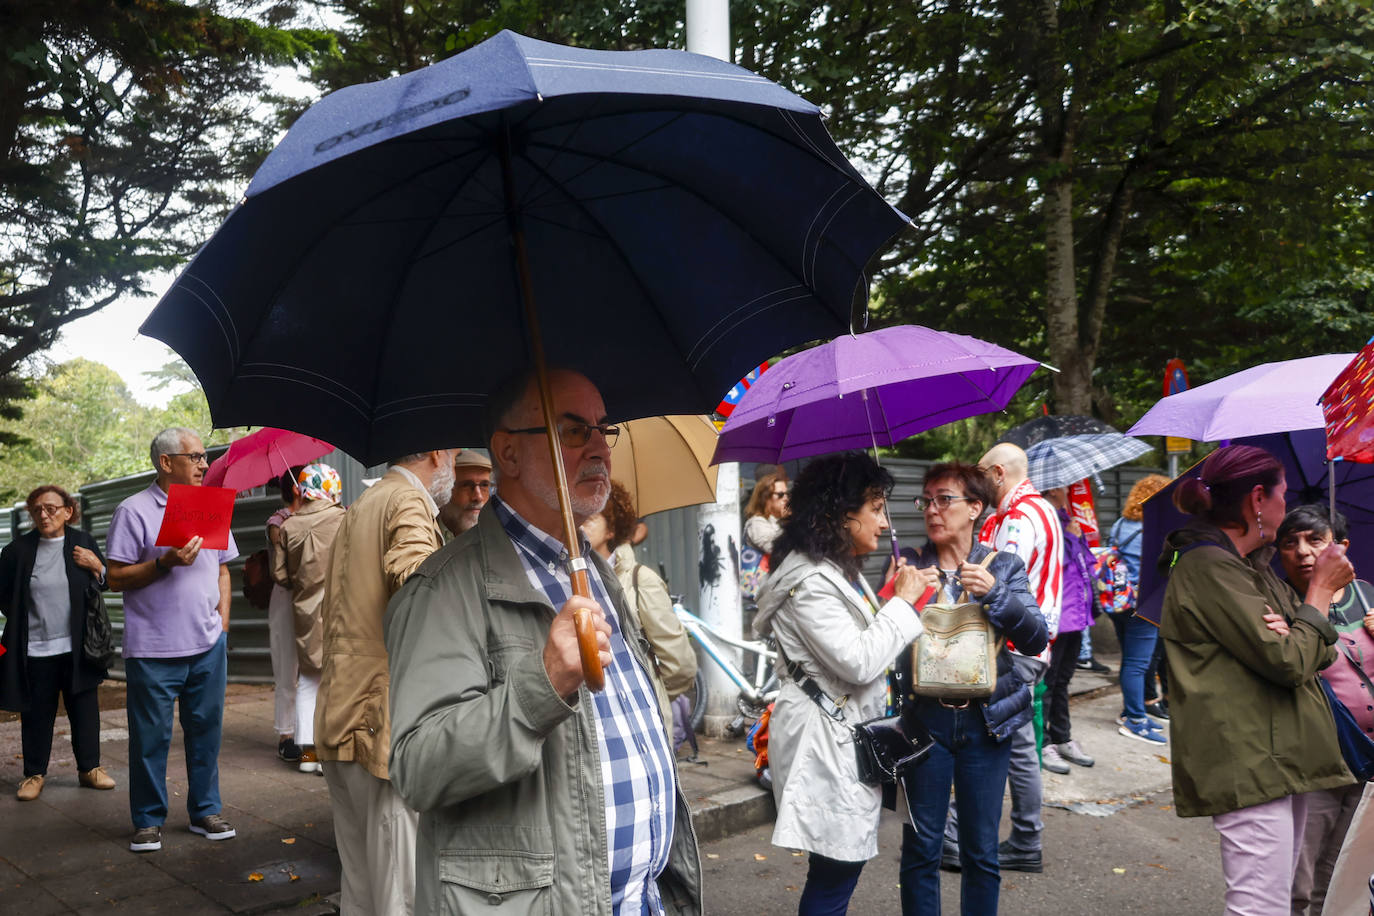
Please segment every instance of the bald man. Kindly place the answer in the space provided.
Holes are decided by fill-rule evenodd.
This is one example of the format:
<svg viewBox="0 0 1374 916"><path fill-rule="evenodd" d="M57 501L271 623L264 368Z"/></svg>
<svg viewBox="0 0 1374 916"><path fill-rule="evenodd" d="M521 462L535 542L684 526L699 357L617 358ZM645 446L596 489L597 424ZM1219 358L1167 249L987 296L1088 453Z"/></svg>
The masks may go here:
<svg viewBox="0 0 1374 916"><path fill-rule="evenodd" d="M422 813L417 855L415 912L432 913L456 904L460 913L505 901L521 911L566 914L700 914L702 874L685 800L677 786L674 755L654 695L654 674L638 624L610 567L579 537L593 597L572 595L565 533L537 387L527 374L490 398L490 449L498 490L471 528L423 564L391 602L385 641L392 661L392 780L407 802ZM610 446L616 436L597 388L581 374L552 372L552 406L574 521L578 526L603 508L610 491ZM598 630L606 687L595 695L585 688L573 620L574 610L590 610Z"/></svg>
<svg viewBox="0 0 1374 916"><path fill-rule="evenodd" d="M980 534L981 543L1016 555L1024 562L1032 590L1047 625L1051 644L1057 636L1062 596L1063 534L1055 508L1041 496L1029 480L1027 455L1020 447L1009 443L998 443L985 454L979 464L994 486L998 501L997 513L989 517ZM1011 762L1008 777L1012 795L1011 836L998 848L1001 869L1042 872L1042 822L1041 813L1043 789L1034 723L1029 722L1013 733ZM1036 658L1012 652L1013 669L1033 690L1044 678L1051 652L1048 646Z"/></svg>

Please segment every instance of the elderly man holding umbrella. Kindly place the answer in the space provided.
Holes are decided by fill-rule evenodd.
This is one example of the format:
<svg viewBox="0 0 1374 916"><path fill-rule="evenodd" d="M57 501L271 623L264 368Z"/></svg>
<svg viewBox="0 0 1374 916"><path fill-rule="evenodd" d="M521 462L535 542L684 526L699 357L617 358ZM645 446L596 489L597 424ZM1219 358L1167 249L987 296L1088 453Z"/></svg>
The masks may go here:
<svg viewBox="0 0 1374 916"><path fill-rule="evenodd" d="M570 581L552 456L546 446L536 380L527 373L491 399L491 452L500 487L476 525L421 566L392 601L386 618L386 645L392 664L392 781L406 802L423 814L417 844L416 911L434 911L442 894L477 901L494 894L519 894L527 909L562 913L700 913L701 869L685 801L677 787L674 759L654 697L653 669L616 577L600 556L585 550L592 598L574 596ZM579 524L602 509L610 490L609 444L620 431L607 423L598 388L578 373L552 372L549 389L572 513ZM592 611L605 678L604 691L587 691L572 616L578 608ZM586 741L595 743L595 754L581 752Z"/></svg>

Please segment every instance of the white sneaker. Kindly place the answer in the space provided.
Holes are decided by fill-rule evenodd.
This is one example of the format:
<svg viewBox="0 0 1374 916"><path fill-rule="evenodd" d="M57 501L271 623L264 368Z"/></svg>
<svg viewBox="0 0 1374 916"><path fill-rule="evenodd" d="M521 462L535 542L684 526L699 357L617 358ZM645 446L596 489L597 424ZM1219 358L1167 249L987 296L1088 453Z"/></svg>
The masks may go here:
<svg viewBox="0 0 1374 916"><path fill-rule="evenodd" d="M1041 761L1042 768L1056 774L1066 774L1070 773L1070 767L1061 756L1058 747L1052 744L1046 744L1042 750Z"/></svg>
<svg viewBox="0 0 1374 916"><path fill-rule="evenodd" d="M1084 752L1077 741L1073 739L1066 743L1058 745L1057 749L1062 759L1079 766L1090 767L1094 766L1095 760Z"/></svg>

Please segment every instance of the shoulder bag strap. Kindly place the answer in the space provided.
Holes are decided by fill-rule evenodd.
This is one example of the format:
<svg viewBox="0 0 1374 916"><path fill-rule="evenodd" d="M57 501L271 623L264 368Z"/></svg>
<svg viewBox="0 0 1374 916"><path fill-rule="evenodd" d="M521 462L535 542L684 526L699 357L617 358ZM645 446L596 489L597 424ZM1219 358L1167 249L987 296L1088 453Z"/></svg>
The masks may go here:
<svg viewBox="0 0 1374 916"><path fill-rule="evenodd" d="M991 562L998 552L996 549L990 549L983 559L977 564L985 569L989 568ZM966 588L962 593L959 603L969 603L972 599Z"/></svg>

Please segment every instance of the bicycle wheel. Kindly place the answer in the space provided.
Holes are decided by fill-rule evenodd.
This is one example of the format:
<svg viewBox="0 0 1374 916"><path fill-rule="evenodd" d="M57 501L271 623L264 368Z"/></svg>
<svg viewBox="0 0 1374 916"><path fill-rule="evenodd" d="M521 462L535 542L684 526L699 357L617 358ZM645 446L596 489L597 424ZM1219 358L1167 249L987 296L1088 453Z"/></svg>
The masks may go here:
<svg viewBox="0 0 1374 916"><path fill-rule="evenodd" d="M699 668L695 676L693 686L683 694L688 700L690 710L688 720L694 732L700 731L707 707L708 693L704 671Z"/></svg>

